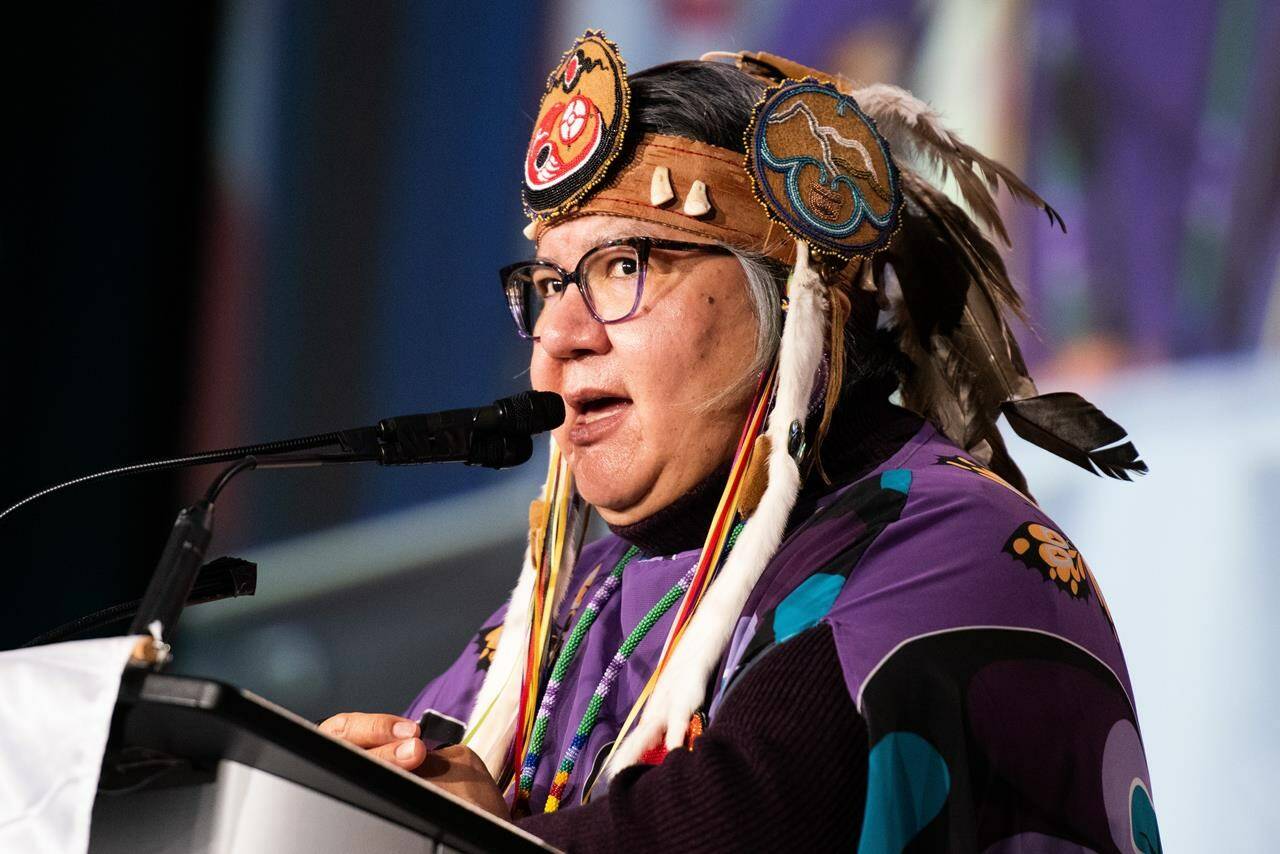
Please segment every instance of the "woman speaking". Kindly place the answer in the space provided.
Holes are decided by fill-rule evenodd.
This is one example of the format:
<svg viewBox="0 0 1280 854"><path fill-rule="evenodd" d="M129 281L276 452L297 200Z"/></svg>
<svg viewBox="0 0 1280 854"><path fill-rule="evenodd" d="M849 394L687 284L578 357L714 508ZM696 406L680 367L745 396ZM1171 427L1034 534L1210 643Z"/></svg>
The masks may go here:
<svg viewBox="0 0 1280 854"><path fill-rule="evenodd" d="M1146 469L1122 428L1074 393L1038 394L1004 318L1021 307L992 239L1007 239L992 195L1000 185L1060 223L1055 212L1009 171L961 142L929 107L895 86L853 84L769 54L712 55L628 75L615 45L588 31L549 76L521 173L531 256L500 271L516 333L529 341L532 387L562 395L568 417L554 433L546 487L530 509L529 548L513 592L448 671L424 688L404 716L348 713L327 720L322 729L419 773L566 850L1159 851L1151 787L1122 651L1098 582L1066 533L1041 511L994 425L1001 413L1022 437L1093 472L1125 479ZM951 177L970 215L925 177ZM609 536L583 544L590 513L608 523Z"/></svg>

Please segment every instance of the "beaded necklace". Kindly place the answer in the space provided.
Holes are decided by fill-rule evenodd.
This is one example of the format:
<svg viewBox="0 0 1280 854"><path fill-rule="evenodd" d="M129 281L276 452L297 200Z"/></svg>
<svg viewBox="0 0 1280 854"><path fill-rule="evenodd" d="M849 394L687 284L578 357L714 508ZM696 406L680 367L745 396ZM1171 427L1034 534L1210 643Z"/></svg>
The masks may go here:
<svg viewBox="0 0 1280 854"><path fill-rule="evenodd" d="M544 811L549 813L557 810L581 752L598 721L599 712L631 655L653 627L687 591L699 568L696 562L645 615L629 634L611 660L601 677L570 743L563 755L549 791ZM633 546L627 550L596 593L573 629L556 663L546 688L517 786L516 807L527 809L534 777L539 766L548 724L557 700L561 681L575 658L582 642L600 610L619 587L623 571L639 551ZM730 533L725 553L731 548L742 527L740 521Z"/></svg>
<svg viewBox="0 0 1280 854"><path fill-rule="evenodd" d="M574 660L583 640L603 607L620 585L622 573L639 551L637 547L631 546L624 553L597 590L573 628L555 664L548 680L534 724L528 751L525 757L517 785L516 805L527 805L533 778L540 760L550 716L558 698L558 693L565 674Z"/></svg>

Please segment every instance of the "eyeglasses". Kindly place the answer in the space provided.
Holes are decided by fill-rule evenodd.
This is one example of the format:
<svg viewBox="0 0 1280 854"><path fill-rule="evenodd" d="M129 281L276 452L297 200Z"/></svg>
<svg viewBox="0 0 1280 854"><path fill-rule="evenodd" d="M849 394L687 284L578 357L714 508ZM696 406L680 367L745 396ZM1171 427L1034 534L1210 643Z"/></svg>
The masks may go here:
<svg viewBox="0 0 1280 854"><path fill-rule="evenodd" d="M592 317L602 324L618 323L633 317L641 303L651 250L730 254L730 249L715 244L675 241L643 236L636 236L609 241L593 248L583 255L572 274L551 261L541 260L524 261L504 267L499 273L509 309L522 337L537 340L538 322L545 310L559 301L572 285L577 286Z"/></svg>

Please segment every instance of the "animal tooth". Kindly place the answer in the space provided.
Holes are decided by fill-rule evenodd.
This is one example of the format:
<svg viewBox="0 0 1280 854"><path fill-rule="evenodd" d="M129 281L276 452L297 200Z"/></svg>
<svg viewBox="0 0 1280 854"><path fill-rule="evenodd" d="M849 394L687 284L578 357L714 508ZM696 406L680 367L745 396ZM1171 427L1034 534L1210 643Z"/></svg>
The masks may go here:
<svg viewBox="0 0 1280 854"><path fill-rule="evenodd" d="M701 180L696 180L691 187L683 205L683 212L687 215L697 217L703 216L711 212L712 208L708 198L706 185Z"/></svg>
<svg viewBox="0 0 1280 854"><path fill-rule="evenodd" d="M860 289L869 292L874 293L879 290L874 279L874 274L871 262L869 260L863 262L863 266L860 277Z"/></svg>
<svg viewBox="0 0 1280 854"><path fill-rule="evenodd" d="M651 180L651 204L656 207L662 206L674 199L674 193L671 187L669 169L665 166L656 166L653 172Z"/></svg>
<svg viewBox="0 0 1280 854"><path fill-rule="evenodd" d="M537 221L530 221L522 231L524 237L530 241L534 241L536 235Z"/></svg>

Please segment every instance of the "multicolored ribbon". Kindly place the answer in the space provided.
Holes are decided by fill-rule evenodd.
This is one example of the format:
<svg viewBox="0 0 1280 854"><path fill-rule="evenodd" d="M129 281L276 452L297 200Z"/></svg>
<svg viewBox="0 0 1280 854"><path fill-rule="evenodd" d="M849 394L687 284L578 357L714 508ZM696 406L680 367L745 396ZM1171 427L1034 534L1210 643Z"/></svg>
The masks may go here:
<svg viewBox="0 0 1280 854"><path fill-rule="evenodd" d="M567 460L556 443L552 442L547 485L543 499L546 504L546 521L541 531L531 530L531 554L536 572L531 613L531 621L518 709L519 718L511 755L513 759L522 755L532 733L536 716L539 684L544 671L544 664L554 615L555 595L565 557L565 545L573 493L573 476Z"/></svg>

